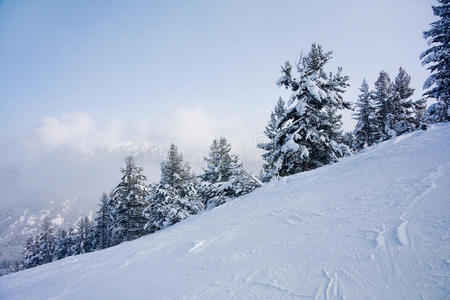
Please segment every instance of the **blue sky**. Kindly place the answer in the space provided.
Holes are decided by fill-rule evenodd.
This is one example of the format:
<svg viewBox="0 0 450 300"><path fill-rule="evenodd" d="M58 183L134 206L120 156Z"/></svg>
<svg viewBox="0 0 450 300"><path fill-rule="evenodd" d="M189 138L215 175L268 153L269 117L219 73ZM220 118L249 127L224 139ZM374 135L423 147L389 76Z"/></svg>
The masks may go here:
<svg viewBox="0 0 450 300"><path fill-rule="evenodd" d="M420 65L418 56L427 46L421 35L432 19L431 2L422 0L370 1L127 1L37 1L5 0L0 7L0 66L1 128L4 133L25 130L39 123L41 118L79 111L91 113L102 123L111 119L149 119L178 105L190 106L201 105L213 114L254 114L266 117L278 97L284 92L274 84L280 73L280 65L285 59L295 60L302 50L306 51L314 41L335 52L331 68L342 65L346 74L351 76L351 87L345 96L350 100L354 99L363 76L373 83L379 70L386 69L393 77L399 66L404 66L411 75L415 89L420 89L427 73Z"/></svg>
<svg viewBox="0 0 450 300"><path fill-rule="evenodd" d="M56 181L62 188L59 194L49 189L44 197L57 199L76 195L71 183L63 180L61 173L73 169L72 174L88 192L79 197L89 197L110 187L120 176L114 172L123 162L116 156L107 169L110 174L101 180L78 168L93 164L100 168L109 164L104 154L118 145L150 143L158 146L176 142L190 160L200 161L213 137L224 135L229 137L235 149L246 159L257 157L250 169L257 170L260 152L255 149L255 142L263 130L273 105L285 92L274 84L280 75L280 65L286 60L296 60L314 41L335 52L329 70L334 71L339 65L350 78L350 87L344 97L354 102L363 78L367 78L372 87L380 70L386 70L394 77L402 65L411 76L416 98L420 98L422 85L429 73L421 66L418 55L428 47L421 34L433 20L431 5L435 2L422 0L258 1L127 1L2 0L0 4L0 140L1 149L0 177L7 178L8 190L17 194L13 184L32 178L46 162L52 165L52 172L44 172L41 185L35 182L37 190ZM158 177L158 164L147 164L147 171L152 179ZM344 114L345 128L351 130L353 123L348 112Z"/></svg>

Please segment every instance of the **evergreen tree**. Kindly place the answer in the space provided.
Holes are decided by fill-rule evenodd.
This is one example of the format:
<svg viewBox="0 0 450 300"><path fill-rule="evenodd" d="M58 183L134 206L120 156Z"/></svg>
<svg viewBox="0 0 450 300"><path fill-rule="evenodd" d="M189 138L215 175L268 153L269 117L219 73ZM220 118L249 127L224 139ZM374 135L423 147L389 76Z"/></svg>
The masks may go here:
<svg viewBox="0 0 450 300"><path fill-rule="evenodd" d="M414 89L410 87L410 77L403 68L400 67L399 72L393 83L392 108L392 112L393 118L389 126L396 131L396 135L399 135L403 133L412 131L416 129L415 104L411 98L414 92Z"/></svg>
<svg viewBox="0 0 450 300"><path fill-rule="evenodd" d="M313 44L309 53L300 59L296 66L296 72L293 71L290 63L286 62L282 70L282 76L276 84L284 87L292 92L291 96L287 104L288 108L285 115L280 121L278 127L279 131L275 137L276 149L273 154L277 172L281 177L309 170L334 162L339 158L349 153L348 147L342 143L341 117L338 113L338 109L351 109L351 104L343 100L342 94L348 85L348 76L342 75L342 68L338 68L338 72L334 74L325 72L324 67L331 58L331 52L324 52L320 45Z"/></svg>
<svg viewBox="0 0 450 300"><path fill-rule="evenodd" d="M71 239L68 233L65 229L59 228L56 233L55 240L55 257L53 257L57 260L67 257L71 255L71 248L72 246Z"/></svg>
<svg viewBox="0 0 450 300"><path fill-rule="evenodd" d="M80 253L79 248L78 246L77 248L78 234L78 230L74 227L70 227L68 230L68 242L70 246L70 251L69 256L77 255Z"/></svg>
<svg viewBox="0 0 450 300"><path fill-rule="evenodd" d="M239 158L236 154L231 154L231 145L223 136L219 140L215 139L210 147L209 156L204 158L207 165L206 169L204 169L204 173L201 177L203 181L207 181L212 183L223 182L228 182L232 175L240 171L243 165L239 162Z"/></svg>
<svg viewBox="0 0 450 300"><path fill-rule="evenodd" d="M191 168L188 162L184 163L182 154L178 152L178 148L173 144L169 148L167 160L161 163L161 185L168 185L175 189L177 193L180 197L193 196L196 191L196 184L197 184L195 175L191 172Z"/></svg>
<svg viewBox="0 0 450 300"><path fill-rule="evenodd" d="M78 221L76 225L76 234L74 242L72 246L72 250L75 255L82 254L90 252L94 250L94 229L93 224L89 218L86 215L85 217L81 217Z"/></svg>
<svg viewBox="0 0 450 300"><path fill-rule="evenodd" d="M345 132L343 135L341 142L341 143L345 145L350 149L352 149L355 143L355 137L353 133L354 132Z"/></svg>
<svg viewBox="0 0 450 300"><path fill-rule="evenodd" d="M446 105L444 101L438 101L429 106L425 113L424 118L425 122L429 123L446 122L448 118L445 116L449 113L448 109L448 105L447 103Z"/></svg>
<svg viewBox="0 0 450 300"><path fill-rule="evenodd" d="M222 137L218 140L214 140L210 148L208 157L204 158L207 165L203 175L201 177L203 181L199 189L199 194L206 207L210 208L216 206L223 204L227 198L240 196L250 192L261 185L258 179L245 171L237 155L231 153L231 146L226 139Z"/></svg>
<svg viewBox="0 0 450 300"><path fill-rule="evenodd" d="M24 261L23 259L23 265L26 269L34 267L38 265L38 259L37 254L38 254L35 235L26 240L26 241L24 245L23 252Z"/></svg>
<svg viewBox="0 0 450 300"><path fill-rule="evenodd" d="M280 97L274 109L271 113L271 117L266 127L264 132L268 140L267 142L258 144L258 147L264 150L265 152L262 156L264 161L262 174L261 179L264 182L268 182L274 176L278 176L278 174L274 159L274 152L276 149L275 137L277 136L278 130L278 125L281 119L285 116L286 112L286 105L284 101Z"/></svg>
<svg viewBox="0 0 450 300"><path fill-rule="evenodd" d="M123 175L121 181L117 187L113 190L111 198L112 210L111 214L112 216L112 234L113 236L112 245L117 244L123 241L127 241L132 240L141 236L144 234L143 228L146 223L146 221L143 215L143 211L146 206L146 198L148 194L147 188L145 184L146 178L142 173L142 168L135 165L134 159L131 157L126 157L126 168L122 169L121 171Z"/></svg>
<svg viewBox="0 0 450 300"><path fill-rule="evenodd" d="M415 118L414 116L415 127L419 129L426 129L425 118L426 120L425 114L427 106L427 102L426 99L422 98L417 100L414 102L414 106Z"/></svg>
<svg viewBox="0 0 450 300"><path fill-rule="evenodd" d="M54 229L49 217L45 217L42 221L41 225L40 230L35 238L34 244L36 265L41 265L47 263L52 262L54 258L54 246L55 244Z"/></svg>
<svg viewBox="0 0 450 300"><path fill-rule="evenodd" d="M151 193L149 199L150 204L144 211L144 216L148 219L144 229L151 233L174 224L190 216L199 213L203 208L202 203L195 197L186 197L182 198L177 190L168 184L160 184L162 183L153 185L150 187Z"/></svg>
<svg viewBox="0 0 450 300"><path fill-rule="evenodd" d="M111 207L110 200L105 192L103 194L100 200L99 206L99 210L97 211L97 215L95 219L95 230L94 228L95 234L95 248L98 250L104 249L110 246L111 232L110 233L111 221Z"/></svg>
<svg viewBox="0 0 450 300"><path fill-rule="evenodd" d="M358 96L358 100L356 104L356 112L354 115L354 119L358 121L354 131L354 141L352 144L352 148L357 151L361 150L363 148L371 145L376 142L377 127L376 122L376 108L372 100L373 95L369 90L369 86L366 80L364 79L360 88L360 95Z"/></svg>
<svg viewBox="0 0 450 300"><path fill-rule="evenodd" d="M386 140L397 134L390 126L392 121L394 121L394 117L392 113L393 109L393 103L392 105L393 97L393 86L388 73L384 71L381 71L377 80L375 83L375 90L373 94L374 101L377 109L376 114L377 133L375 135L375 139L379 142Z"/></svg>
<svg viewBox="0 0 450 300"><path fill-rule="evenodd" d="M182 155L173 143L168 152L167 160L161 163L161 179L159 183L150 186L149 206L143 211L147 221L145 228L146 231L153 232L176 223L192 215L197 213L203 209L203 205L199 200L197 194L197 184L195 175L191 171L189 163L184 163Z"/></svg>
<svg viewBox="0 0 450 300"><path fill-rule="evenodd" d="M438 0L439 6L432 6L433 12L440 19L430 24L431 28L424 32L424 38L428 40L430 48L423 52L420 56L423 65L428 65L428 70L430 70L431 74L424 84L423 88L428 89L423 96L434 98L438 101L432 105L427 113L429 122L435 122L450 121L450 0Z"/></svg>

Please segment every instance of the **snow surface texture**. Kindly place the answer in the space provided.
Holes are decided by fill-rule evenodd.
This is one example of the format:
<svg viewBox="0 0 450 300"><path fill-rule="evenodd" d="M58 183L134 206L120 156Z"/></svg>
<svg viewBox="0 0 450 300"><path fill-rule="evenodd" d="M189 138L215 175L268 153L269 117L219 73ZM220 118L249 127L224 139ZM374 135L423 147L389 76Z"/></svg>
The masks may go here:
<svg viewBox="0 0 450 300"><path fill-rule="evenodd" d="M416 132L380 144L332 165L271 182L252 193L151 235L101 251L69 258L0 278L0 299L272 299L448 299L450 292L450 124L431 126L426 132Z"/></svg>

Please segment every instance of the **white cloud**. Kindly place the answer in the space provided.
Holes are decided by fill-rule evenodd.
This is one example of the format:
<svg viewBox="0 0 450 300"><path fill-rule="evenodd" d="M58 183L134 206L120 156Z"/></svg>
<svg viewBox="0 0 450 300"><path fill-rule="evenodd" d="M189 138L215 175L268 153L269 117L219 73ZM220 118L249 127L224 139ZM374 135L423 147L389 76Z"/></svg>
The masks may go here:
<svg viewBox="0 0 450 300"><path fill-rule="evenodd" d="M119 120L113 120L101 123L91 114L80 112L42 118L41 122L33 128L25 138L13 140L0 140L2 152L0 158L0 207L7 206L11 207L20 202L27 207L36 206L40 209L61 204L64 199L76 199L76 208L85 211L96 208L97 202L102 192L109 192L120 180L120 169L124 163L123 158L129 154L137 154L150 182L159 180L160 161L166 158L167 149L172 142L178 145L186 160L190 162L195 172L200 173L204 163L203 158L207 153L213 138L226 136L232 144L234 152L241 156L248 170L258 172L260 165L260 153L255 146L255 137L263 130L265 121L254 118L242 118L234 116L213 115L202 107L179 107L153 120L126 122Z"/></svg>
<svg viewBox="0 0 450 300"><path fill-rule="evenodd" d="M251 118L247 119L231 116L221 116L213 115L200 106L194 107L188 107L180 106L155 120L139 121L127 124L118 120L110 121L104 124L98 124L92 115L80 112L69 114L65 114L59 117L49 117L43 118L40 124L34 127L25 142L34 152L53 151L59 149L67 149L71 151L77 151L85 155L91 155L100 150L114 151L127 149L132 150L144 149L150 145L154 148L165 149L172 143L177 144L181 151L188 155L196 155L201 157L205 155L210 144L213 139L225 135L231 142L236 152L255 150L255 155L259 155L255 141L258 135L263 130L264 121L257 122Z"/></svg>
<svg viewBox="0 0 450 300"><path fill-rule="evenodd" d="M69 114L65 114L59 117L46 117L42 119L41 124L33 128L27 139L27 144L36 149L45 150L53 150L60 147L67 147L74 150L77 150L84 154L92 154L97 148L110 148L120 143L120 136L123 129L121 122L114 121L110 122L103 126L98 126L90 114L79 112Z"/></svg>

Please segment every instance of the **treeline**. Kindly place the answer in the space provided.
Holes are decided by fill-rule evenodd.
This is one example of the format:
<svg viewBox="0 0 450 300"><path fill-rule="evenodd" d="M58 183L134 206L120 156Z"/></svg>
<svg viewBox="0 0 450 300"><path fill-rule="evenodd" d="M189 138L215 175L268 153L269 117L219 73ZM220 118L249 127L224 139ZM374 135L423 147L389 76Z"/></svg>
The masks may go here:
<svg viewBox="0 0 450 300"><path fill-rule="evenodd" d="M116 245L124 241L130 241L174 224L190 216L222 204L229 198L237 197L248 193L261 185L260 181L245 170L237 155L231 153L231 146L225 138L221 138L212 142L208 156L204 158L207 166L199 177L191 171L190 163L184 162L183 157L174 144L170 146L166 160L161 163L161 178L159 182L148 184L142 168L137 165L133 157L126 157L126 166L121 170L122 176L120 183L115 187L109 195L104 193L99 200L99 208L93 221L86 217L80 218L73 228L66 230L62 228L55 228L48 217L44 218L38 233L27 240L24 246L24 260L15 266L16 270L28 268L47 263L67 257L103 249Z"/></svg>
<svg viewBox="0 0 450 300"><path fill-rule="evenodd" d="M348 85L348 76L342 74L342 68L338 68L334 74L325 70L325 65L330 61L332 52L324 51L320 45L313 44L309 53L302 57L293 65L287 61L282 67L282 75L277 84L292 93L286 102L280 97L264 130L268 141L257 146L265 151L263 155L264 160L262 182L268 182L274 177L285 176L309 170L335 162L341 157L352 154L372 145L415 130L428 128L426 124L450 121L450 35L448 29L450 25L450 4L448 0L438 0L439 5L431 7L438 18L424 34L424 38L428 40L430 47L419 56L423 65L427 65L431 74L424 84L423 98L413 100L414 89L410 87L411 78L401 66L393 82L387 72L381 71L374 85L374 89L370 89L367 81L363 80L355 107L343 98L343 94ZM353 132L343 133L340 110L351 109L355 111L354 117L358 122ZM434 103L426 110L426 99L435 99Z"/></svg>
<svg viewBox="0 0 450 300"><path fill-rule="evenodd" d="M370 90L367 81L363 81L360 89L361 93L356 101L355 110L351 103L344 100L342 94L347 86L348 76L343 75L340 68L336 74L325 72L324 67L331 57L331 52L324 52L321 46L313 44L310 52L293 67L288 61L282 68L282 77L277 83L292 92L287 104L281 97L272 112L264 133L268 141L257 146L265 151L262 182L270 181L273 177L286 176L313 169L336 161L340 158L372 145L414 130L426 128L424 116L427 101L423 99L411 100L414 90L410 86L410 77L402 67L393 82L385 71L381 71L374 85L376 89ZM354 118L358 121L354 131L344 134L341 128L342 124L339 112L342 109L354 109Z"/></svg>

